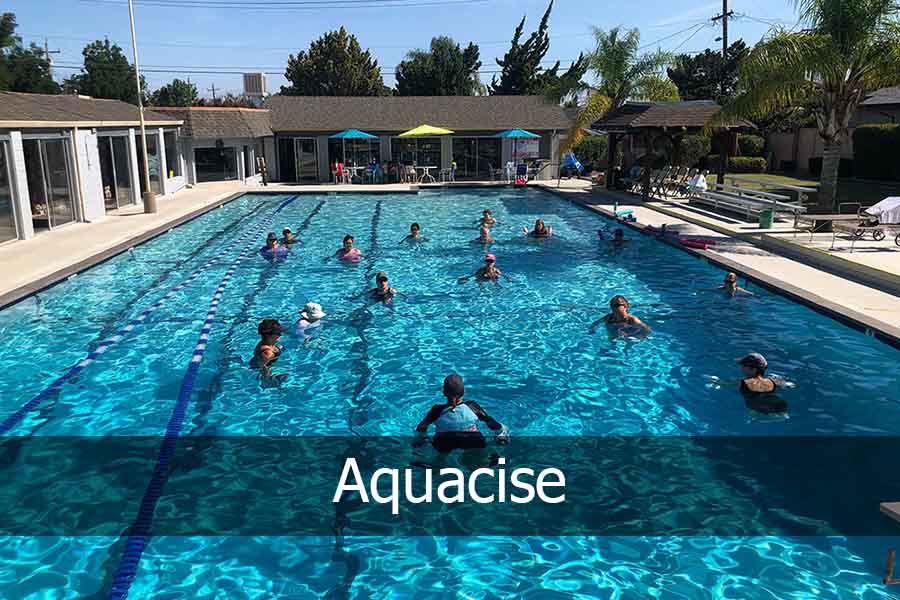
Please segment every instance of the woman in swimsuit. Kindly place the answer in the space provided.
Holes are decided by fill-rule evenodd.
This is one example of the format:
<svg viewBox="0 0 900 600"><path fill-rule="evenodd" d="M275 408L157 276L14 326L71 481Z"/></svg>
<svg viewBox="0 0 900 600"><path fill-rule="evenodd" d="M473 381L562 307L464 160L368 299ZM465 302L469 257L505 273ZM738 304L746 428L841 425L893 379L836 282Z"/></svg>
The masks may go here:
<svg viewBox="0 0 900 600"><path fill-rule="evenodd" d="M273 376L271 372L271 366L278 358L282 352L282 347L277 343L285 329L276 319L265 319L258 324L258 333L261 339L255 348L253 357L250 362L251 368L258 369L261 374L261 379L268 381L274 380L280 382L286 379L286 375Z"/></svg>
<svg viewBox="0 0 900 600"><path fill-rule="evenodd" d="M277 237L274 232L270 232L267 236L265 246L258 251L265 259L271 262L279 262L284 260L288 252L288 248L280 245Z"/></svg>
<svg viewBox="0 0 900 600"><path fill-rule="evenodd" d="M444 378L443 393L448 402L434 405L416 427L417 436L422 439L427 432L430 425L434 424L436 431L432 441L433 447L442 454L458 449L486 448L486 439L477 426L480 421L496 434L497 443L504 444L508 442L509 429L496 420L474 401L464 401L465 388L463 378L455 373Z"/></svg>
<svg viewBox="0 0 900 600"><path fill-rule="evenodd" d="M388 304L398 292L397 290L389 286L389 280L387 274L384 272L378 272L375 277L376 283L376 287L369 291L369 296L373 299L383 302L384 304Z"/></svg>
<svg viewBox="0 0 900 600"><path fill-rule="evenodd" d="M490 228L486 225L481 225L479 232L479 237L472 240L472 243L479 243L486 246L492 244L494 240L491 235Z"/></svg>
<svg viewBox="0 0 900 600"><path fill-rule="evenodd" d="M295 236L290 228L283 228L282 235L281 244L289 247L296 243L302 244L304 243Z"/></svg>
<svg viewBox="0 0 900 600"><path fill-rule="evenodd" d="M545 224L543 219L537 219L533 229L530 233L525 227L525 234L532 237L539 238L544 238L548 237L552 234L552 230L548 228Z"/></svg>
<svg viewBox="0 0 900 600"><path fill-rule="evenodd" d="M735 361L740 365L743 377L740 381L739 389L745 401L747 408L766 414L784 413L787 409L787 403L775 393L780 385L786 383L779 378L764 376L768 365L767 361L761 354L753 352Z"/></svg>
<svg viewBox="0 0 900 600"><path fill-rule="evenodd" d="M590 333L595 333L600 324L605 324L611 332L620 335L636 334L641 336L645 336L651 333L651 328L643 322L637 317L629 313L629 309L630 305L627 299L621 295L616 295L609 302L611 312L600 319L592 323L589 329Z"/></svg>
<svg viewBox="0 0 900 600"><path fill-rule="evenodd" d="M729 272L725 277L723 284L719 287L717 289L732 297L739 295L753 296L754 294L745 289L738 286L737 283L737 275L733 272Z"/></svg>
<svg viewBox="0 0 900 600"><path fill-rule="evenodd" d="M357 262L362 258L362 254L358 249L354 247L354 237L348 233L343 239L342 247L335 252L334 256L340 261L353 262Z"/></svg>
<svg viewBox="0 0 900 600"><path fill-rule="evenodd" d="M491 227L500 223L493 216L491 209L484 209L482 218L478 222L479 226L484 226Z"/></svg>
<svg viewBox="0 0 900 600"><path fill-rule="evenodd" d="M410 233L399 242L399 244L403 244L405 242L421 242L426 241L425 238L420 235L420 227L418 223L414 223L410 225Z"/></svg>
<svg viewBox="0 0 900 600"><path fill-rule="evenodd" d="M500 277L504 277L511 283L512 279L509 275L504 275L500 269L496 267L496 258L494 254L490 253L485 256L484 265L479 268L472 276L467 276L461 277L457 282L461 284L468 282L471 277L475 278L477 282L482 283L492 281L496 284Z"/></svg>

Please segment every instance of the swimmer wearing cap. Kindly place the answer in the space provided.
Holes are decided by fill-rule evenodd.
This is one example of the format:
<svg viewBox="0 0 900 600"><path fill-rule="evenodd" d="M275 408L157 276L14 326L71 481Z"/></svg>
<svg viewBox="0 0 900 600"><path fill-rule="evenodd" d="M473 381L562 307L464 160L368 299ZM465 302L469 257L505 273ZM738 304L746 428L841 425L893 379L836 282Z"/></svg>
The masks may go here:
<svg viewBox="0 0 900 600"><path fill-rule="evenodd" d="M747 408L765 414L779 414L787 412L787 402L777 395L777 389L794 387L794 384L776 375L765 376L768 365L766 358L758 352L752 352L734 361L740 366L742 377L736 382L730 382L724 381L715 376L707 376L713 388L718 389L724 384L737 383Z"/></svg>
<svg viewBox="0 0 900 600"><path fill-rule="evenodd" d="M385 304L390 303L394 296L398 294L398 291L389 285L389 279L386 273L382 271L375 274L376 287L370 290L369 291L369 296L373 299L380 301Z"/></svg>
<svg viewBox="0 0 900 600"><path fill-rule="evenodd" d="M256 346L250 364L251 368L258 369L264 381L274 380L278 382L285 380L286 375L272 376L271 366L279 357L283 350L278 343L280 338L284 331L283 326L275 319L264 319L258 325L258 333L261 339Z"/></svg>
<svg viewBox="0 0 900 600"><path fill-rule="evenodd" d="M447 403L433 405L421 422L416 426L417 436L424 436L433 423L436 432L432 440L433 447L440 453L448 453L456 449L486 448L485 436L480 432L478 426L479 422L485 423L489 429L497 434L497 442L503 444L507 442L509 433L507 428L488 414L477 402L464 400L465 389L463 378L457 374L451 374L444 379L443 392Z"/></svg>
<svg viewBox="0 0 900 600"><path fill-rule="evenodd" d="M484 264L471 276L467 276L463 277L458 280L459 284L465 283L473 276L479 283L490 282L498 283L499 277L503 277L512 282L512 277L503 274L501 270L496 265L496 256L492 253L485 254Z"/></svg>

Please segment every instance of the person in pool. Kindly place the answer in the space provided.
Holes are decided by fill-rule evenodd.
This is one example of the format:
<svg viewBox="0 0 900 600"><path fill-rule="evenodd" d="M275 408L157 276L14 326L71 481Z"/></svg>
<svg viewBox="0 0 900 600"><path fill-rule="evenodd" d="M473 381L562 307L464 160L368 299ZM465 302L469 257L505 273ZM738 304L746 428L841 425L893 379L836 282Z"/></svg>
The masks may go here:
<svg viewBox="0 0 900 600"><path fill-rule="evenodd" d="M282 237L280 243L285 246L290 247L296 243L303 244L303 242L296 237L293 233L291 229L286 227L282 232Z"/></svg>
<svg viewBox="0 0 900 600"><path fill-rule="evenodd" d="M369 296L373 299L388 304L398 292L395 288L390 287L388 277L386 273L382 271L375 274L376 287L369 291Z"/></svg>
<svg viewBox="0 0 900 600"><path fill-rule="evenodd" d="M497 283L500 277L505 277L510 283L512 279L509 275L504 275L500 269L496 265L496 258L493 253L486 254L484 264L471 276L467 276L463 277L458 280L459 284L465 283L472 277L480 283L492 281Z"/></svg>
<svg viewBox="0 0 900 600"><path fill-rule="evenodd" d="M611 242L613 246L618 247L622 247L630 242L624 236L624 231L620 228L616 228L614 231L613 238Z"/></svg>
<svg viewBox="0 0 900 600"><path fill-rule="evenodd" d="M616 295L610 300L609 304L611 312L600 319L592 323L590 327L590 333L595 333L600 324L605 324L610 331L620 335L625 334L636 334L645 336L651 333L651 328L643 322L637 317L629 313L629 309L630 305L627 299L621 295Z"/></svg>
<svg viewBox="0 0 900 600"><path fill-rule="evenodd" d="M534 225L534 229L529 232L526 227L524 230L525 235L537 238L544 238L548 237L552 235L552 228L548 228L545 223L543 219L537 219Z"/></svg>
<svg viewBox="0 0 900 600"><path fill-rule="evenodd" d="M297 333L303 335L308 335L308 330L321 327L321 321L327 315L323 311L321 305L313 302L309 302L299 311L300 319L297 323Z"/></svg>
<svg viewBox="0 0 900 600"><path fill-rule="evenodd" d="M501 224L494 217L490 209L484 209L482 218L477 222L481 226L493 227L494 225Z"/></svg>
<svg viewBox="0 0 900 600"><path fill-rule="evenodd" d="M759 353L753 352L735 361L740 365L743 376L740 381L739 389L745 401L745 405L752 410L765 414L772 414L783 413L787 411L787 403L775 393L779 386L785 384L783 379L772 376L766 377L765 373L768 367L767 359Z"/></svg>
<svg viewBox="0 0 900 600"><path fill-rule="evenodd" d="M259 369L263 381L280 383L286 379L286 375L272 376L271 366L278 358L284 349L278 344L284 329L277 319L264 319L258 325L257 329L261 339L256 346L250 364L251 368Z"/></svg>
<svg viewBox="0 0 900 600"><path fill-rule="evenodd" d="M354 247L354 237L348 234L343 237L342 247L335 252L334 257L341 261L348 262L358 262L362 258L362 254L358 249Z"/></svg>
<svg viewBox="0 0 900 600"><path fill-rule="evenodd" d="M427 240L420 235L420 227L418 223L412 223L410 226L410 233L399 242L399 244L403 244L405 242L422 242Z"/></svg>
<svg viewBox="0 0 900 600"><path fill-rule="evenodd" d="M490 228L486 225L481 225L479 231L479 237L472 240L472 243L479 243L486 246L492 244L494 240L491 235Z"/></svg>
<svg viewBox="0 0 900 600"><path fill-rule="evenodd" d="M715 289L723 291L726 294L732 297L739 295L752 296L755 294L737 285L737 274L733 272L730 272L726 274L723 284Z"/></svg>
<svg viewBox="0 0 900 600"><path fill-rule="evenodd" d="M447 403L434 405L416 427L416 432L420 439L426 434L430 426L434 424L436 432L432 440L432 445L438 452L445 454L457 449L486 448L486 440L478 427L479 422L485 423L489 429L497 434L496 438L498 443L503 444L508 443L509 429L489 415L483 408L474 401L464 401L465 389L463 378L457 374L450 374L443 381L443 393Z"/></svg>
<svg viewBox="0 0 900 600"><path fill-rule="evenodd" d="M267 236L265 246L260 249L260 254L267 260L271 262L279 262L283 260L288 252L287 248L280 245L277 237L274 232L270 232Z"/></svg>

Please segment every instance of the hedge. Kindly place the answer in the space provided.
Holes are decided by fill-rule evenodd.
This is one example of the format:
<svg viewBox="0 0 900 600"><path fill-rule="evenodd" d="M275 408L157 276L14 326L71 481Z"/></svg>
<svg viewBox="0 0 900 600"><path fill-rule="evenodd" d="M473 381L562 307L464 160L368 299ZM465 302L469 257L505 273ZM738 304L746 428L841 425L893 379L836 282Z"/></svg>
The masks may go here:
<svg viewBox="0 0 900 600"><path fill-rule="evenodd" d="M727 171L731 173L765 173L767 170L767 162L765 158L761 157L729 157ZM711 154L705 157L705 168L714 173L719 168L719 155Z"/></svg>
<svg viewBox="0 0 900 600"><path fill-rule="evenodd" d="M854 159L842 158L840 160L838 177L851 177L854 175L855 165ZM816 176L820 176L823 162L823 157L814 157L809 159L808 166L811 173Z"/></svg>
<svg viewBox="0 0 900 600"><path fill-rule="evenodd" d="M674 164L690 167L696 167L703 157L710 153L711 141L709 137L700 135L686 135L681 138L676 145L674 151Z"/></svg>
<svg viewBox="0 0 900 600"><path fill-rule="evenodd" d="M607 159L607 151L608 141L607 136L587 136L573 149L576 156L588 172L592 170L599 170L600 166Z"/></svg>
<svg viewBox="0 0 900 600"><path fill-rule="evenodd" d="M900 179L900 133L900 125L884 124L882 125L863 125L856 128L853 134L854 156L854 169L857 177L872 179Z"/></svg>
<svg viewBox="0 0 900 600"><path fill-rule="evenodd" d="M763 137L755 135L746 134L738 136L738 146L742 157L758 157L763 156L763 151L765 144L765 140Z"/></svg>

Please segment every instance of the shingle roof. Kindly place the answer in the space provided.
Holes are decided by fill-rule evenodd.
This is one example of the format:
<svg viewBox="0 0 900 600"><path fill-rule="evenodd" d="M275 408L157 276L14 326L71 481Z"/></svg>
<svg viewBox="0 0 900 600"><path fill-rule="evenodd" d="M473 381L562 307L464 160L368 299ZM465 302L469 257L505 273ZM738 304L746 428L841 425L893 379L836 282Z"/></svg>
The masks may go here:
<svg viewBox="0 0 900 600"><path fill-rule="evenodd" d="M248 138L265 137L273 135L270 124L269 111L262 109L219 107L162 107L154 109L161 112L178 118L184 121L181 132L183 136L201 139L239 138Z"/></svg>
<svg viewBox="0 0 900 600"><path fill-rule="evenodd" d="M894 87L883 88L871 93L861 104L862 106L893 105L900 104L900 86L892 86Z"/></svg>
<svg viewBox="0 0 900 600"><path fill-rule="evenodd" d="M702 129L720 111L720 107L716 102L709 100L698 100L694 101L643 103L627 103L615 111L597 121L592 125L593 129L612 131L647 128ZM730 124L728 128L754 128L753 124L743 120Z"/></svg>
<svg viewBox="0 0 900 600"><path fill-rule="evenodd" d="M545 130L569 128L571 122L563 108L538 96L430 96L346 97L308 97L275 95L268 98L266 103L271 112L272 129L276 131L304 131L335 132L350 128L356 128L370 132L400 132L425 123L458 131L499 130L514 128Z"/></svg>
<svg viewBox="0 0 900 600"><path fill-rule="evenodd" d="M138 107L119 100L97 99L84 96L35 94L12 92L0 92L0 122L18 122L85 123L100 124L104 122L115 123L132 123L136 125L139 121ZM166 122L177 126L177 118L145 110L145 120L153 123Z"/></svg>

